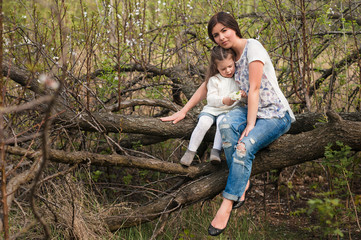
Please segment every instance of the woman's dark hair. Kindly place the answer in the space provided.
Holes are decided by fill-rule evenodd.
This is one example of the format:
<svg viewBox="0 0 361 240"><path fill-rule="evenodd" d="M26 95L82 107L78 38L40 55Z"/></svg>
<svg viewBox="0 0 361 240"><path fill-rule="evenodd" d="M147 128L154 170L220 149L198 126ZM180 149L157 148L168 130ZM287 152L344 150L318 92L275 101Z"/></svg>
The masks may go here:
<svg viewBox="0 0 361 240"><path fill-rule="evenodd" d="M214 27L217 23L221 23L222 24L226 27L231 29L235 31L237 36L241 38L242 38L242 36L240 32L239 26L237 22L234 17L229 14L225 12L218 12L218 13L211 17L211 18L208 23L208 34L210 39L214 42L215 42L214 38L212 34L212 31Z"/></svg>
<svg viewBox="0 0 361 240"><path fill-rule="evenodd" d="M232 48L226 49L219 46L216 46L212 48L211 52L210 61L206 76L205 81L208 82L209 78L215 75L219 72L217 68L217 61L221 61L227 59L230 55L232 58L234 62L236 59L236 53Z"/></svg>

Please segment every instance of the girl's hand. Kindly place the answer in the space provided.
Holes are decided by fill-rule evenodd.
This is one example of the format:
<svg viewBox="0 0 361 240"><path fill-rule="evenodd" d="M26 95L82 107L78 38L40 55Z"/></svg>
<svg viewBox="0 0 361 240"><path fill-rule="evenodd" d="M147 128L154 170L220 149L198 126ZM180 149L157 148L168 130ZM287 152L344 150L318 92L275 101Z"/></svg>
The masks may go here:
<svg viewBox="0 0 361 240"><path fill-rule="evenodd" d="M247 98L247 93L243 90L238 90L240 91L230 93L228 97L229 97L233 100L241 100L243 98Z"/></svg>
<svg viewBox="0 0 361 240"><path fill-rule="evenodd" d="M233 100L229 97L224 97L222 101L223 103L224 104L228 106L232 106L230 105L234 104L235 100Z"/></svg>
<svg viewBox="0 0 361 240"><path fill-rule="evenodd" d="M241 141L244 137L244 136L248 136L248 135L250 132L254 127L254 125L251 125L247 124L246 128L245 128L240 137L238 141L239 144Z"/></svg>
<svg viewBox="0 0 361 240"><path fill-rule="evenodd" d="M161 118L159 119L164 122L169 121L173 121L173 124L175 124L180 121L184 119L186 115L187 114L181 111L179 111L170 116Z"/></svg>

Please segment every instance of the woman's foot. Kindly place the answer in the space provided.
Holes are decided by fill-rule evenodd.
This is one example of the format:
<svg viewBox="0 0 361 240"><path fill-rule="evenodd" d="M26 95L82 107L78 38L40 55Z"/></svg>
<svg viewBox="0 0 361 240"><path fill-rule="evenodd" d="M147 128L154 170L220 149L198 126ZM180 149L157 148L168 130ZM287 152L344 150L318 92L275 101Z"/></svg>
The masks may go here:
<svg viewBox="0 0 361 240"><path fill-rule="evenodd" d="M236 209L240 207L244 204L248 193L252 188L253 185L252 184L250 181L248 181L245 192L243 194L239 201L234 201L232 209Z"/></svg>
<svg viewBox="0 0 361 240"><path fill-rule="evenodd" d="M233 201L223 198L223 201L220 207L217 212L216 216L215 217L211 223L208 230L208 233L213 236L216 236L223 232L227 225L229 221L231 213L233 202Z"/></svg>

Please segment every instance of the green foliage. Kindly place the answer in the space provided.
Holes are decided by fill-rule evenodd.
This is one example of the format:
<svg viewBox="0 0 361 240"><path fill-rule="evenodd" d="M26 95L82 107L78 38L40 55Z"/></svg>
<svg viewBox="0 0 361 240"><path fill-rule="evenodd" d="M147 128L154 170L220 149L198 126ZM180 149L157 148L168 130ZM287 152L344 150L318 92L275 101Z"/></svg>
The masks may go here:
<svg viewBox="0 0 361 240"><path fill-rule="evenodd" d="M351 211L349 204L344 204L342 199L353 197L353 193L349 189L350 183L352 182L354 175L354 168L359 162L352 156L351 147L344 145L342 142L336 141L336 147L332 144L328 144L325 148L325 157L321 164L328 170L329 190L317 194L320 198L316 198L308 200L308 209L301 208L291 214L296 215L301 215L305 213L310 215L315 214L318 220L317 223L312 226L311 230L319 230L326 236L336 236L343 237L344 233L340 230L345 227L345 223L341 220L346 216L351 219L355 219L355 212ZM316 184L314 189L317 189Z"/></svg>
<svg viewBox="0 0 361 240"><path fill-rule="evenodd" d="M127 174L127 175L123 177L123 182L127 185L129 185L131 182L133 178L134 177L130 174Z"/></svg>
<svg viewBox="0 0 361 240"><path fill-rule="evenodd" d="M95 170L97 171L92 172L91 176L93 181L96 182L98 181L100 177L103 173L103 172L99 170Z"/></svg>
<svg viewBox="0 0 361 240"><path fill-rule="evenodd" d="M111 67L131 62L147 65L150 64L165 69L181 63L190 66L207 64L207 56L209 49L215 44L208 39L206 29L207 19L217 11L227 11L235 16L244 36L259 39L269 52L280 77L281 87L286 94L292 89L313 87L315 83L314 77L307 79L301 72L302 68L313 69L316 76L355 50L359 36L354 34L355 41L348 35L359 31L359 25L345 15L339 19L330 18L330 15L343 12L350 7L337 1L323 2L314 2L305 6L306 15L310 14L310 18L304 24L299 17L292 18L301 12L301 3L292 1L271 2L258 0L254 1L161 1L155 0L145 1L66 1L63 6L62 2L31 1L15 1L4 2L4 13L8 20L5 25L6 30L4 51L10 56L16 56L15 60L36 72L46 71L57 72L62 59L61 49L65 46L65 58L68 62L68 69L76 77L103 67L102 62L108 62ZM343 66L337 70L336 82L337 87L333 88L344 106L357 87L345 83L358 83L357 74L344 74L347 69ZM104 72L101 83L97 82L91 87L98 90L99 99L106 101L110 95L118 90L119 73L114 69ZM328 99L321 96L331 89L327 79L318 82L324 82L316 92L322 93L311 96L311 104L319 103L319 108ZM163 98L166 92L171 92L166 88L159 88L154 91L147 89L145 98ZM303 66L304 57L311 56L309 60L310 66ZM130 81L133 76L125 72L123 81ZM306 25L306 36L299 30L302 25ZM348 32L346 36L332 33L336 31ZM304 52L302 45L307 44L309 52ZM58 13L62 14L63 23L59 23ZM359 101L356 97L351 100L358 105ZM298 112L300 106L295 103L294 108ZM294 64L293 72L290 72L290 64ZM69 85L76 84L71 77ZM304 99L304 93L300 92L300 99ZM187 39L178 45L179 39ZM324 49L326 39L330 40ZM150 82L156 82L157 75ZM179 57L187 56L185 61ZM262 19L271 19L270 23ZM307 42L301 42L304 36ZM337 59L328 59L333 55ZM295 94L290 94L292 101ZM356 105L351 104L351 110ZM318 33L324 33L319 37ZM354 17L358 16L356 11Z"/></svg>
<svg viewBox="0 0 361 240"><path fill-rule="evenodd" d="M116 92L118 88L118 84L120 80L118 75L122 76L121 77L126 75L127 74L123 73L118 74L112 65L113 64L111 60L110 59L106 59L102 62L101 67L102 70L103 68L102 74L98 77L100 78L104 80L104 81L97 84L97 88L96 88L98 95L100 99L104 100L108 99L111 94Z"/></svg>
<svg viewBox="0 0 361 240"><path fill-rule="evenodd" d="M332 181L336 192L344 190L347 185L352 181L353 175L353 169L352 169L355 164L354 157L350 156L351 152L351 147L345 145L341 142L337 141L336 144L338 148L335 151L332 144L328 144L325 149L325 159L322 164L327 167L330 171Z"/></svg>
<svg viewBox="0 0 361 240"><path fill-rule="evenodd" d="M309 208L307 212L309 214L313 213L314 211L317 212L318 220L319 220L318 224L313 226L314 229L319 229L326 235L330 234L335 235L342 237L343 235L339 227L341 225L341 221L337 217L341 210L342 205L340 203L340 199L332 199L326 198L324 199L312 199L308 201Z"/></svg>
<svg viewBox="0 0 361 240"><path fill-rule="evenodd" d="M328 121L326 115L323 115L322 118L317 119L317 122L322 123L327 123Z"/></svg>
<svg viewBox="0 0 361 240"><path fill-rule="evenodd" d="M192 232L188 229L184 229L183 233L180 233L179 236L178 240L194 239L195 239L195 235L191 233Z"/></svg>

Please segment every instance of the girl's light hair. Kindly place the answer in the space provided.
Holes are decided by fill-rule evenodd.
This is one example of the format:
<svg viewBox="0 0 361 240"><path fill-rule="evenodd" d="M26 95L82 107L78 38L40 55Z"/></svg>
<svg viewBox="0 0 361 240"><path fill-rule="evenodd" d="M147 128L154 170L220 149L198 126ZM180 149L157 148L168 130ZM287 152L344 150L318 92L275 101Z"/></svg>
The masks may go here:
<svg viewBox="0 0 361 240"><path fill-rule="evenodd" d="M209 65L205 79L206 82L208 82L209 78L215 75L219 72L217 68L217 61L221 61L227 59L230 55L232 58L234 62L236 59L236 54L234 50L230 48L229 49L225 49L219 46L216 46L212 48L211 53L210 61Z"/></svg>

